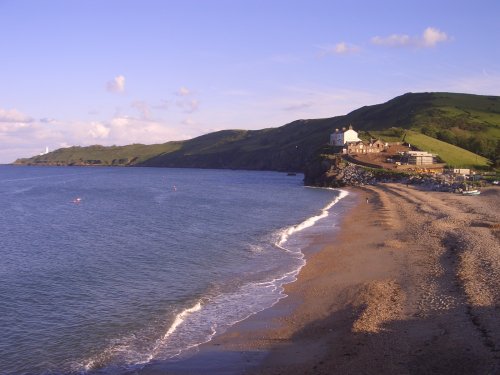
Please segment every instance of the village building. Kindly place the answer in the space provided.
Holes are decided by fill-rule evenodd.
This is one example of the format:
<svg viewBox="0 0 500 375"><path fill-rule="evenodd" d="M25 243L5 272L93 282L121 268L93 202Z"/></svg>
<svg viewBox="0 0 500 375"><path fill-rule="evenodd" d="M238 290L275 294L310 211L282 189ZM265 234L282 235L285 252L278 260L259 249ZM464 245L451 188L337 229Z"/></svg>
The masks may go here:
<svg viewBox="0 0 500 375"><path fill-rule="evenodd" d="M360 154L377 153L383 151L388 145L379 140L362 141L358 136L358 133L353 128L351 124L348 129L343 128L340 132L338 128L330 136L330 145L338 148L338 152L345 154Z"/></svg>
<svg viewBox="0 0 500 375"><path fill-rule="evenodd" d="M452 168L447 171L448 173L456 175L469 175L471 174L471 170L467 168Z"/></svg>
<svg viewBox="0 0 500 375"><path fill-rule="evenodd" d="M335 133L330 134L330 145L335 146L343 146L347 143L352 142L357 142L362 141L358 138L358 134L357 132L353 130L352 126L351 124L347 130L345 128L340 131L336 128Z"/></svg>
<svg viewBox="0 0 500 375"><path fill-rule="evenodd" d="M423 151L409 151L407 152L408 160L408 164L413 165L429 165L434 163L434 156L431 154L427 152Z"/></svg>
<svg viewBox="0 0 500 375"><path fill-rule="evenodd" d="M350 142L345 145L342 151L345 154L365 154L382 152L386 148L386 144L379 140L372 140L368 141Z"/></svg>

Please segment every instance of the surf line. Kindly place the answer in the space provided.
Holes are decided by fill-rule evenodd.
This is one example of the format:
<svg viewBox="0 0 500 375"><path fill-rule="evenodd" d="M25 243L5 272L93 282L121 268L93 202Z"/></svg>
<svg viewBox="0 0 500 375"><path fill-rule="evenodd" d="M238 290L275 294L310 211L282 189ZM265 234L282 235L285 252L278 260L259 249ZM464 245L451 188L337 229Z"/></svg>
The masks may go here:
<svg viewBox="0 0 500 375"><path fill-rule="evenodd" d="M163 347L168 339L186 319L189 315L196 312L202 310L202 305L200 300L193 307L187 308L178 314L176 316L173 323L161 339L160 338L145 362L150 362L156 355L161 347Z"/></svg>
<svg viewBox="0 0 500 375"><path fill-rule="evenodd" d="M331 189L341 193L336 197L321 210L319 214L309 218L298 224L284 229L279 240L275 245L279 248L292 254L301 255L297 258L302 260L301 264L296 268L270 281L265 281L254 284L265 288L272 288L273 292L279 290L279 296L268 306L249 313L244 317L230 323L231 326L240 322L257 313L273 306L280 300L288 296L283 293L283 285L290 283L295 281L299 272L305 264L304 255L301 251L294 251L284 246L290 235L303 230L312 226L318 221L329 216L329 210L342 199L349 195L347 191L336 189ZM191 307L185 309L176 315L174 320L167 331L161 338L157 340L155 345L145 360L135 364L144 365L150 362L157 357L167 344L171 336L177 331L180 326L190 322L186 322L190 315L198 312L203 309L203 304L201 299ZM171 355L168 358L173 358L190 349L210 341L218 333L213 326L212 331L207 338L200 342L179 349L177 354Z"/></svg>
<svg viewBox="0 0 500 375"><path fill-rule="evenodd" d="M339 191L339 195L329 203L322 209L320 214L309 218L298 224L287 228L282 231L280 238L275 245L279 248L285 251L292 253L297 253L285 247L285 244L290 236L295 233L301 231L305 229L313 226L316 222L329 216L329 210L342 199L349 195L349 191L338 189L326 188L326 189ZM301 251L301 259L303 255Z"/></svg>

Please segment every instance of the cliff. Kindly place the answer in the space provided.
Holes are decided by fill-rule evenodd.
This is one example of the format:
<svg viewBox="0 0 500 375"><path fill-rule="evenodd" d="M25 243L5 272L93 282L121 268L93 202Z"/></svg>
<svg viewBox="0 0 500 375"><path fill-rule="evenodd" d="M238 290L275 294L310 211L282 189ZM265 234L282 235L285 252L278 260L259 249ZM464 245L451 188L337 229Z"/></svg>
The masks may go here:
<svg viewBox="0 0 500 375"><path fill-rule="evenodd" d="M307 186L330 187L338 188L336 187L352 186L368 184L374 184L377 180L376 173L370 169L350 163L344 160L341 155L336 155L322 154L307 164L304 173L304 182Z"/></svg>

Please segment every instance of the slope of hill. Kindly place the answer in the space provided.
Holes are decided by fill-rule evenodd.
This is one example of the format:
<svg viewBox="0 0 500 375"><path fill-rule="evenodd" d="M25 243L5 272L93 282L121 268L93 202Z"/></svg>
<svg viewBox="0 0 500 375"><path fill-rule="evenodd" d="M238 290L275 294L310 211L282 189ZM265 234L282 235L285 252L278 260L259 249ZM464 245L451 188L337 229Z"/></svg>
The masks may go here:
<svg viewBox="0 0 500 375"><path fill-rule="evenodd" d="M169 142L164 144L151 145L135 144L124 146L104 146L96 145L85 147L76 146L58 149L50 153L29 158L16 160L15 164L55 165L88 165L127 166L134 165L162 153L175 151L182 146L179 142Z"/></svg>
<svg viewBox="0 0 500 375"><path fill-rule="evenodd" d="M488 166L488 159L473 153L467 150L462 149L456 146L439 140L420 133L409 130L404 134L404 141L420 149L435 154L440 155L440 158L448 165L452 167L474 168L483 167L483 168Z"/></svg>
<svg viewBox="0 0 500 375"><path fill-rule="evenodd" d="M336 128L341 128L352 124L366 138L371 132L384 134L383 130L395 127L402 128L400 133L404 135L404 129L410 129L436 139L468 149L492 159L497 159L500 135L500 97L463 94L439 93L409 93L395 98L385 103L360 108L346 115L323 119L307 120L298 120L281 127L250 131L240 130L228 130L207 134L190 140L153 145L138 145L105 147L101 146L75 147L57 150L49 154L15 161L19 164L86 165L124 165L133 166L218 168L302 171L307 160L314 157L320 148L328 142L329 134ZM484 167L484 159L473 157L479 161L472 164L468 161L463 165ZM465 151L455 147L453 153L459 154ZM446 155L441 155L445 161Z"/></svg>
<svg viewBox="0 0 500 375"><path fill-rule="evenodd" d="M483 156L492 160L498 157L498 142L500 138L500 97L467 94L449 93L408 93L382 104L360 108L347 115L359 130L381 130L393 127L397 127L417 131L432 137L468 150Z"/></svg>

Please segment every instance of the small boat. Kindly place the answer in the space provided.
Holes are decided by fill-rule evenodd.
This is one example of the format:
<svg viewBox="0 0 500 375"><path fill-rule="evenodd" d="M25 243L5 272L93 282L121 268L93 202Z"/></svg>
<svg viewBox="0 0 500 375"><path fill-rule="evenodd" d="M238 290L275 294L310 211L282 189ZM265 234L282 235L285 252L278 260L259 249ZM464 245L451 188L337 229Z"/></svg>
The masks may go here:
<svg viewBox="0 0 500 375"><path fill-rule="evenodd" d="M475 189L476 190L467 190L462 192L463 195L470 196L479 195L482 193L479 190Z"/></svg>

